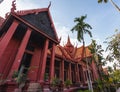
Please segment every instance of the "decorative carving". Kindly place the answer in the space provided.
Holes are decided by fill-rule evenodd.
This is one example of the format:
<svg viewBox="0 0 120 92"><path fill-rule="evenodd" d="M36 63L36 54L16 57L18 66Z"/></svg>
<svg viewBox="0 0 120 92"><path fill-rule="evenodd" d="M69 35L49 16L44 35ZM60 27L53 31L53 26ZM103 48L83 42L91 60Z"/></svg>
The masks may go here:
<svg viewBox="0 0 120 92"><path fill-rule="evenodd" d="M4 21L4 18L0 17L0 27Z"/></svg>
<svg viewBox="0 0 120 92"><path fill-rule="evenodd" d="M51 20L50 19L48 14L48 11L44 11L42 10L42 12L40 10L25 11L25 13L24 13L24 11L22 11L23 13L20 13L23 14L23 13L25 14L25 13L28 13L28 14L21 16L20 17L38 29L37 29L40 30L42 33L44 33L53 39L56 40L57 38L56 38L55 34L56 35L56 33L54 32L54 29L51 27L51 24L52 24ZM38 11L39 13L36 15L35 12ZM34 12L31 14L31 12ZM30 12L29 14L28 12ZM40 12L39 11L40 11ZM17 14L18 14L18 13Z"/></svg>
<svg viewBox="0 0 120 92"><path fill-rule="evenodd" d="M38 9L26 10L17 11L17 14L20 15L25 15L34 13L37 14L40 12L45 11L47 11L47 8L41 8L43 9Z"/></svg>
<svg viewBox="0 0 120 92"><path fill-rule="evenodd" d="M15 12L16 8L16 0L13 0L12 3L12 5L11 12Z"/></svg>
<svg viewBox="0 0 120 92"><path fill-rule="evenodd" d="M71 44L69 36L68 35L68 39L67 43L64 48L65 48L66 52L70 55L71 58L74 58L76 51L77 48L75 47Z"/></svg>
<svg viewBox="0 0 120 92"><path fill-rule="evenodd" d="M5 14L5 18L7 18L8 17L10 13L9 12Z"/></svg>
<svg viewBox="0 0 120 92"><path fill-rule="evenodd" d="M51 0L48 6L48 10L49 9L51 5Z"/></svg>

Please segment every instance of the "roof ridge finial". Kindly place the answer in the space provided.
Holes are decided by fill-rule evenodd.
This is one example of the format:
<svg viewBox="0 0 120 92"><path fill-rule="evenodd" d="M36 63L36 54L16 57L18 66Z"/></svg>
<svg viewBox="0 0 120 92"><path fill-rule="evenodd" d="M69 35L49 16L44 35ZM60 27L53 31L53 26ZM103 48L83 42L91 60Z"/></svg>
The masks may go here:
<svg viewBox="0 0 120 92"><path fill-rule="evenodd" d="M16 8L16 0L13 0L12 3L12 5L11 12L15 12Z"/></svg>
<svg viewBox="0 0 120 92"><path fill-rule="evenodd" d="M70 40L70 38L68 34L68 38L66 46L73 46Z"/></svg>
<svg viewBox="0 0 120 92"><path fill-rule="evenodd" d="M68 42L71 43L70 40L69 34L68 36Z"/></svg>
<svg viewBox="0 0 120 92"><path fill-rule="evenodd" d="M62 37L60 35L59 42L61 42Z"/></svg>
<svg viewBox="0 0 120 92"><path fill-rule="evenodd" d="M49 9L51 5L51 1L50 1L48 6L48 10Z"/></svg>

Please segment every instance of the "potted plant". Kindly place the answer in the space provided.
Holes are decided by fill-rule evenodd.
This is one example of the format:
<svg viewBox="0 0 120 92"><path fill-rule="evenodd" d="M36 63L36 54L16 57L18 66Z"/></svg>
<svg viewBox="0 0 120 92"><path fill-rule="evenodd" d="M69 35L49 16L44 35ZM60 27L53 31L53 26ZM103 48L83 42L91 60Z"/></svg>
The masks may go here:
<svg viewBox="0 0 120 92"><path fill-rule="evenodd" d="M61 79L55 78L54 77L50 85L50 90L52 90L52 92L55 92L59 90L60 80Z"/></svg>
<svg viewBox="0 0 120 92"><path fill-rule="evenodd" d="M19 74L19 72L18 71L14 71L12 77L14 80L18 85L18 89L14 89L16 90L20 90L18 91L22 92L22 88L25 86L26 78L27 75L23 73ZM15 90L15 92L16 92L16 91Z"/></svg>
<svg viewBox="0 0 120 92"><path fill-rule="evenodd" d="M70 88L70 87L72 84L71 80L67 79L65 82L65 86L68 88Z"/></svg>
<svg viewBox="0 0 120 92"><path fill-rule="evenodd" d="M49 74L47 73L45 73L44 78L45 81L47 82L49 79Z"/></svg>

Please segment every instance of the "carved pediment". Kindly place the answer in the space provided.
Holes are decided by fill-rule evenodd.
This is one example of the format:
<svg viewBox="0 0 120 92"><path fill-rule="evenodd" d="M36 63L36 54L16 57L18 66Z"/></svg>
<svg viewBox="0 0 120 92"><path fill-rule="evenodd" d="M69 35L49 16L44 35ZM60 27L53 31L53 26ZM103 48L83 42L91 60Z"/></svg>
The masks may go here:
<svg viewBox="0 0 120 92"><path fill-rule="evenodd" d="M47 35L53 39L57 40L55 39L57 39L56 36L55 32L53 26L52 28L53 25L50 20L48 15L48 11L41 11L43 12L36 13L32 13L25 15L21 16L21 18L28 22L35 27Z"/></svg>

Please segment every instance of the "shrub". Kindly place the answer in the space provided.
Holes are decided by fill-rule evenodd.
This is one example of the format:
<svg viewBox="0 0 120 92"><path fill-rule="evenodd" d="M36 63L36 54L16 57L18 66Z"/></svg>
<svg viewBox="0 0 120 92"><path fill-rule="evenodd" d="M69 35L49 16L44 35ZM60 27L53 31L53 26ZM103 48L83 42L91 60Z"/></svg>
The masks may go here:
<svg viewBox="0 0 120 92"><path fill-rule="evenodd" d="M67 79L65 82L65 86L67 87L71 85L72 85L72 84L71 80Z"/></svg>

